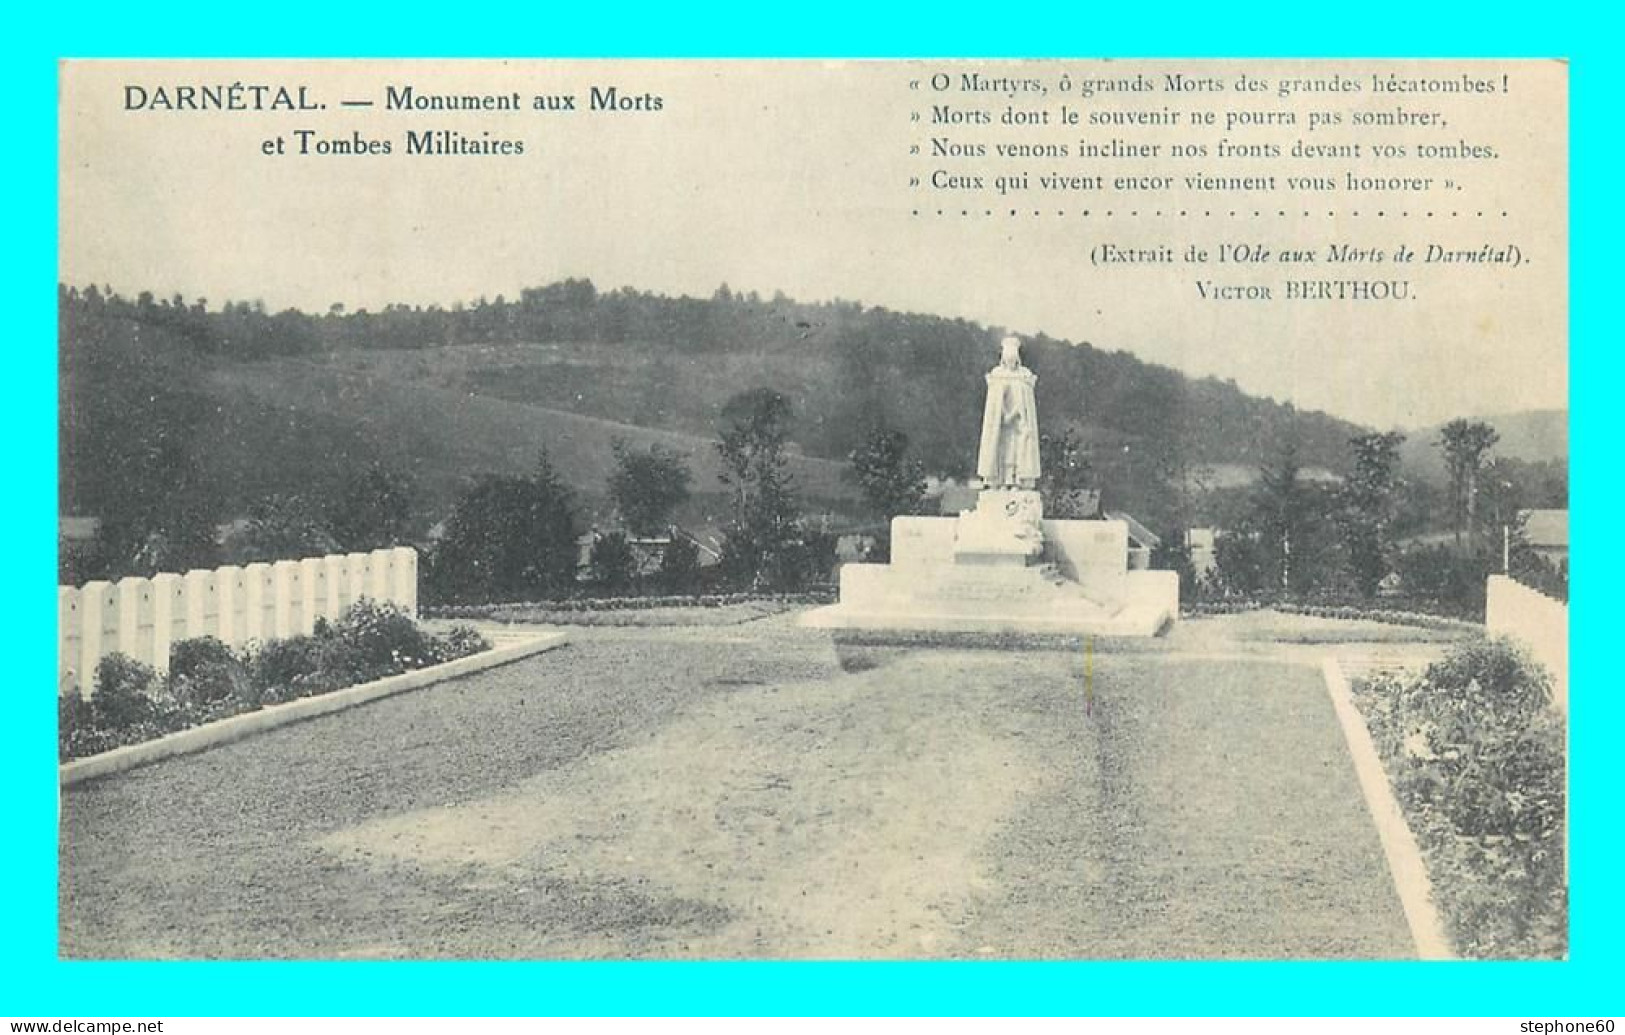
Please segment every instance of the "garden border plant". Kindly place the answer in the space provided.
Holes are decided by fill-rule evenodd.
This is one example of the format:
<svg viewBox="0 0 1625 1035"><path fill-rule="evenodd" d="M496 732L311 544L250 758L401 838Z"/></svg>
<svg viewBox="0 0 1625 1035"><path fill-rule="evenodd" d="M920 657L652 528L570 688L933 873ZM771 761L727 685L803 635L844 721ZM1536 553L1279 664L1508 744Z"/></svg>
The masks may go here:
<svg viewBox="0 0 1625 1035"><path fill-rule="evenodd" d="M253 643L235 651L214 636L177 641L172 647L168 673L159 674L150 666L117 652L103 656L96 669L94 694L87 699L74 689L58 697L58 744L60 761L82 758L292 700L324 694L489 651L492 644L474 628L460 625L438 635L424 630L410 614L395 605L362 598L335 621L318 619L311 634Z"/></svg>
<svg viewBox="0 0 1625 1035"><path fill-rule="evenodd" d="M1243 598L1181 602L1181 618L1203 617L1273 610L1288 614L1346 620L1362 620L1394 625L1405 625L1437 630L1466 630L1481 631L1483 623L1462 617L1363 603L1335 603L1247 597Z"/></svg>
<svg viewBox="0 0 1625 1035"><path fill-rule="evenodd" d="M551 612L557 613L655 609L662 608L714 608L755 603L781 604L789 606L833 603L836 597L834 587L822 587L796 592L777 593L744 591L693 595L644 595L601 597L568 597L545 600L426 606L421 609L425 616L439 618L481 619L502 622L519 620L507 616L516 611Z"/></svg>
<svg viewBox="0 0 1625 1035"><path fill-rule="evenodd" d="M1464 642L1419 675L1380 674L1354 682L1353 694L1425 858L1438 906L1458 954L1471 958L1565 958L1568 945L1568 895L1566 857L1566 733L1564 716L1551 707L1551 681L1544 669L1513 641L1491 638Z"/></svg>

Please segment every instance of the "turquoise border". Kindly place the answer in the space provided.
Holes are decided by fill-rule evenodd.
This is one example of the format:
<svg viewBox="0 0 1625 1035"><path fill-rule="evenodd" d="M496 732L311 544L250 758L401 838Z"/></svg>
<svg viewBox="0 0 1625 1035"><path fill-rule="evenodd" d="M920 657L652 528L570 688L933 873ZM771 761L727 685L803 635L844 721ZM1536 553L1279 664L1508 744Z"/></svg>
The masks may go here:
<svg viewBox="0 0 1625 1035"><path fill-rule="evenodd" d="M335 5L67 5L59 16L9 14L4 69L12 232L6 252L12 286L4 412L14 489L5 519L12 583L3 624L16 647L0 732L6 803L0 1014L37 1016L299 1014L364 1015L471 1014L1232 1014L1604 1015L1621 1007L1615 976L1621 925L1619 803L1619 704L1606 688L1601 648L1576 650L1573 665L1573 959L1565 964L942 963L720 964L100 964L55 962L55 766L49 698L37 690L54 682L55 59L62 56L1065 56L1568 56L1572 63L1572 408L1576 643L1592 644L1609 634L1600 612L1603 589L1618 572L1608 514L1620 497L1608 476L1618 443L1611 412L1618 370L1604 278L1615 237L1620 97L1612 36L1559 8L1393 4L1085 8L1079 3L893 9L847 3L796 9L740 5L687 12L625 4L542 10L534 5L351 9Z"/></svg>

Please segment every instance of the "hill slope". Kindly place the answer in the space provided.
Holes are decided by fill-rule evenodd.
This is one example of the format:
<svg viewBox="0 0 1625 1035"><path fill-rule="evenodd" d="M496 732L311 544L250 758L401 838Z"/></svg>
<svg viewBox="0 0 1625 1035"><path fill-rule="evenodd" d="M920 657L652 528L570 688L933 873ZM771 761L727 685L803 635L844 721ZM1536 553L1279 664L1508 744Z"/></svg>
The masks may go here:
<svg viewBox="0 0 1625 1035"><path fill-rule="evenodd" d="M605 479L614 466L612 447L616 439L638 448L657 443L689 457L696 495L717 497L722 493L714 439L623 423L451 389L425 381L397 380L380 374L349 371L331 365L297 360L269 360L218 368L205 378L215 398L249 403L281 424L285 435L297 435L307 421L342 419L359 439L372 445L377 459L413 475L429 498L431 510L447 506L470 477L483 473L523 473L532 469L542 448L565 481L589 499L603 497ZM842 481L842 464L794 454L789 467L802 494L812 503L851 499L852 489ZM210 462L221 479L231 470L265 470L263 440L240 434L222 439ZM266 474L273 481L297 482L302 476L296 471ZM303 457L309 448L288 450Z"/></svg>
<svg viewBox="0 0 1625 1035"><path fill-rule="evenodd" d="M1567 410L1533 410L1474 418L1490 424L1500 436L1493 454L1533 463L1552 462L1566 464L1569 453L1569 414ZM1446 477L1443 453L1439 446L1440 425L1405 432L1408 438L1401 448L1401 461L1416 473L1439 481Z"/></svg>
<svg viewBox="0 0 1625 1035"><path fill-rule="evenodd" d="M272 491L325 497L374 459L414 472L421 486L420 512L442 512L464 479L480 473L524 471L544 446L572 488L586 496L602 495L614 438L664 443L691 455L697 493L717 493L713 440L721 406L743 388L770 387L788 396L797 415L791 438L805 454L792 466L811 505L852 499L840 476L845 457L877 423L899 428L930 473L962 476L974 465L986 371L995 360L998 328L838 301L809 304L719 292L711 299L669 298L626 290L602 294L585 281L571 281L453 310L392 305L381 313L274 314L237 302L218 310L142 296L133 302L97 289L61 289L63 512L117 515L135 487L155 513L170 507L169 497L205 494L228 513ZM1073 427L1089 445L1104 498L1155 526L1189 512L1191 473L1207 466L1249 473L1292 442L1304 466L1339 472L1356 425L1246 394L1227 381L1195 380L1129 355L1037 336L1028 337L1023 359L1038 373L1039 412L1047 434Z"/></svg>

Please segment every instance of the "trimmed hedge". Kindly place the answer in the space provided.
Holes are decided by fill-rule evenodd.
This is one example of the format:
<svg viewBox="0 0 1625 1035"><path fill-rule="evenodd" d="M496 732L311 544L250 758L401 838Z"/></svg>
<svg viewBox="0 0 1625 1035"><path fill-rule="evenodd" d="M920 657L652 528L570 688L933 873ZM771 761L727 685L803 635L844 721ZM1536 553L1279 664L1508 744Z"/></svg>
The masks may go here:
<svg viewBox="0 0 1625 1035"><path fill-rule="evenodd" d="M393 605L360 600L335 622L317 621L314 634L252 644L237 653L212 636L179 641L172 646L169 672L161 677L153 668L117 652L105 656L97 666L94 693L88 700L75 691L60 696L58 709L59 759L65 761L140 742L268 705L328 692L489 650L491 644L473 628L459 626L441 635L426 633L411 616Z"/></svg>

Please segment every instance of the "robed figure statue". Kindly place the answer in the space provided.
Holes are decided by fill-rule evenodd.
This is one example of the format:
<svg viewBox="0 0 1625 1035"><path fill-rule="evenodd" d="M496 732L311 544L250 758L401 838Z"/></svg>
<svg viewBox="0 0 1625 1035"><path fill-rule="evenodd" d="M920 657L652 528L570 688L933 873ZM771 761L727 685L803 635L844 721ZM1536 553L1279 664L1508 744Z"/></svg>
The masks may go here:
<svg viewBox="0 0 1625 1035"><path fill-rule="evenodd" d="M1020 362L1020 339L1012 336L1001 341L1001 362L986 375L987 391L977 471L978 476L988 487L1032 489L1040 476L1039 441L1034 388L1037 376Z"/></svg>

